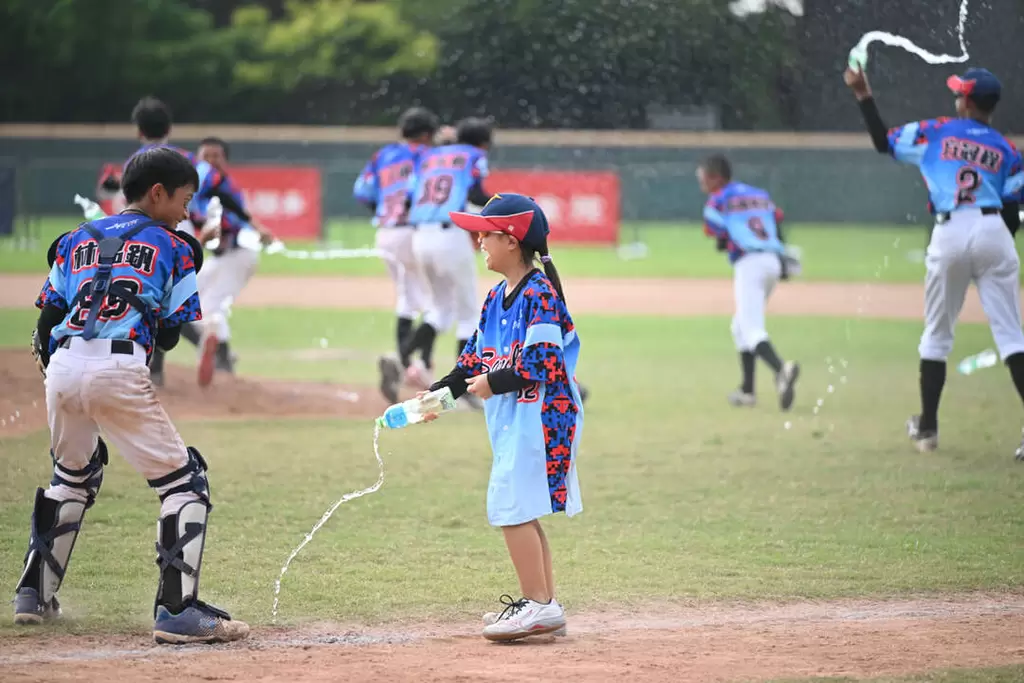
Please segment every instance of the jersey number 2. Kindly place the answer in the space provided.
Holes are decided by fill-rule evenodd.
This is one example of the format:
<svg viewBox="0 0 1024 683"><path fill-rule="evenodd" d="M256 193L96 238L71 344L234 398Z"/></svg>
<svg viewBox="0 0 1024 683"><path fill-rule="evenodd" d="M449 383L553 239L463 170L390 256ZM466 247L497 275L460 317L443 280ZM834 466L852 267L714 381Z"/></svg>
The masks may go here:
<svg viewBox="0 0 1024 683"><path fill-rule="evenodd" d="M131 306L129 302L112 294L108 294L99 313L98 318L101 321L117 320L125 316ZM88 316L91 297L85 297L80 305L68 322L69 326L75 328L84 328ZM130 293L137 296L140 290L139 282L131 278L114 278L111 283L117 282ZM80 289L90 286L92 279L84 281Z"/></svg>
<svg viewBox="0 0 1024 683"><path fill-rule="evenodd" d="M981 184L981 177L979 172L974 168L970 166L965 166L959 170L956 177L958 189L957 200L957 205L966 204L973 204L975 201L975 192Z"/></svg>
<svg viewBox="0 0 1024 683"><path fill-rule="evenodd" d="M443 205L449 199L453 184L453 177L450 175L441 175L429 178L425 181L423 193L418 203L421 205L426 204Z"/></svg>
<svg viewBox="0 0 1024 683"><path fill-rule="evenodd" d="M748 219L748 227L753 234L760 240L767 240L769 236L765 229L764 224L761 218L755 216Z"/></svg>

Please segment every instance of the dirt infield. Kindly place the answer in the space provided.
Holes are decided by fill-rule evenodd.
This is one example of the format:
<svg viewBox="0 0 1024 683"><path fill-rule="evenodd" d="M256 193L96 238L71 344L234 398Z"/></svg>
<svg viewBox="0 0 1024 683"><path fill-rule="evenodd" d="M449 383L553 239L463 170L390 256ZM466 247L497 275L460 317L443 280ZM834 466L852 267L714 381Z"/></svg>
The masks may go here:
<svg viewBox="0 0 1024 683"><path fill-rule="evenodd" d="M566 281L566 295L575 314L634 314L679 316L696 315L730 315L733 309L732 282L727 280L669 279L622 279L574 278ZM810 282L795 281L781 284L771 298L768 308L769 314L921 320L923 314L923 292L921 284ZM234 304L241 307L280 306L311 308L369 309L390 309L393 304L393 288L389 279L373 277L304 277L256 276ZM37 295L43 279L37 276L0 275L0 308L22 308L30 305ZM976 291L971 288L961 318L965 322L985 322ZM481 294L485 293L492 280L482 276Z"/></svg>
<svg viewBox="0 0 1024 683"><path fill-rule="evenodd" d="M570 637L506 646L484 643L474 623L394 624L386 631L336 623L293 629L258 628L246 643L214 647L155 648L147 635L78 637L32 632L0 638L0 679L6 682L152 680L170 676L177 681L414 681L421 683L448 681L728 681L823 676L865 677L916 673L935 669L1024 663L1024 595L981 595L884 602L854 601L768 605L649 606L628 613L570 614ZM174 419L212 419L302 415L371 417L385 406L375 390L360 387L219 377L208 390L197 389L191 369L170 365L161 399ZM733 308L731 282L706 280L624 280L573 279L566 292L576 313L675 315L728 315ZM780 287L768 308L773 314L920 319L923 299L920 285L788 283ZM379 278L256 278L235 304L241 307L278 305L362 309L391 308L391 283ZM0 351L0 438L46 427L42 384L26 349ZM0 308L29 306L39 289L40 277L2 276ZM976 295L971 293L962 320L984 321Z"/></svg>

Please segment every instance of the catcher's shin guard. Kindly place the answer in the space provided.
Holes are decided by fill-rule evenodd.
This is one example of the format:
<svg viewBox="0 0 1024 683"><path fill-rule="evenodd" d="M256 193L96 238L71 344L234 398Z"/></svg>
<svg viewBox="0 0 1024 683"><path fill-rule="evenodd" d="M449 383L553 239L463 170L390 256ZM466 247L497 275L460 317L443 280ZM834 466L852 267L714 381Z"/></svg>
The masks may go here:
<svg viewBox="0 0 1024 683"><path fill-rule="evenodd" d="M47 496L43 488L37 489L31 524L30 545L25 557L25 567L16 588L15 611L15 624L37 623L60 615L60 608L56 597L66 573L72 551L81 528L85 512L94 502L102 483L103 467L108 461L107 449L102 439L98 439L97 446L87 466L79 470L70 470L55 462L51 487L61 486L78 491L85 500L74 499L58 500Z"/></svg>
<svg viewBox="0 0 1024 683"><path fill-rule="evenodd" d="M182 502L176 511L163 515L159 521L156 548L160 576L154 608L154 617L158 606L162 605L172 612L179 612L183 607L197 599L202 556L205 542L207 517L212 507L206 473L207 465L197 449L188 446L188 461L185 466L163 477L147 482L158 492L162 504L172 496L178 496Z"/></svg>

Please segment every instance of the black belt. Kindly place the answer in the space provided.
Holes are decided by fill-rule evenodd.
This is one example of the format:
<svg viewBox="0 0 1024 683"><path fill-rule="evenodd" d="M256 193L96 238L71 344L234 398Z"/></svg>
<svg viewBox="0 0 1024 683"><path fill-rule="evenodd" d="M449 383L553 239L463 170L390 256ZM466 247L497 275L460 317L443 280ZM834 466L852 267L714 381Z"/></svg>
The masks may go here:
<svg viewBox="0 0 1024 683"><path fill-rule="evenodd" d="M110 340L110 350L112 354L130 355L134 355L135 349L135 343L129 340L120 339ZM70 347L71 340L75 337L69 336L61 340L59 347L66 349Z"/></svg>
<svg viewBox="0 0 1024 683"><path fill-rule="evenodd" d="M443 222L439 224L442 230L446 230L452 227L452 223L448 222ZM415 229L419 229L419 224L413 224L407 227L411 227ZM436 223L428 223L431 224L438 224Z"/></svg>
<svg viewBox="0 0 1024 683"><path fill-rule="evenodd" d="M951 212L940 212L936 214L936 223L941 224L948 222L951 217ZM992 215L1001 213L1001 209L993 207L984 207L980 209L982 215Z"/></svg>

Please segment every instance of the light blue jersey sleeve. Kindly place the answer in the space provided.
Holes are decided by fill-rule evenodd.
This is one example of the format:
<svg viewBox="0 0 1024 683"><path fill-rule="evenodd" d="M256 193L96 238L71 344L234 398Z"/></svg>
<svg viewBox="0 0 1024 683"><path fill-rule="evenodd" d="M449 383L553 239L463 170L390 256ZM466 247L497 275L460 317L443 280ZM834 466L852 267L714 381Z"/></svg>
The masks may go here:
<svg viewBox="0 0 1024 683"><path fill-rule="evenodd" d="M203 319L197 287L197 282L192 252L187 243L174 237L173 246L171 275L168 279L160 309L160 326L168 328Z"/></svg>
<svg viewBox="0 0 1024 683"><path fill-rule="evenodd" d="M379 189L375 170L376 154L374 157L368 161L354 183L353 190L353 195L356 200L365 203L379 203Z"/></svg>
<svg viewBox="0 0 1024 683"><path fill-rule="evenodd" d="M1021 202L1024 198L1024 163L1024 159L1019 151L1012 147L1013 155L1009 162L1009 174L1004 184L1003 191L1003 196L1007 198L1011 201Z"/></svg>
<svg viewBox="0 0 1024 683"><path fill-rule="evenodd" d="M703 215L705 234L711 237L723 238L728 236L728 230L726 218L718 207L718 201L712 197L705 205L703 211Z"/></svg>
<svg viewBox="0 0 1024 683"><path fill-rule="evenodd" d="M928 149L928 139L923 130L929 122L912 122L890 130L888 136L890 151L893 157L900 162L916 166L920 166Z"/></svg>

